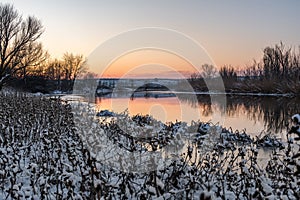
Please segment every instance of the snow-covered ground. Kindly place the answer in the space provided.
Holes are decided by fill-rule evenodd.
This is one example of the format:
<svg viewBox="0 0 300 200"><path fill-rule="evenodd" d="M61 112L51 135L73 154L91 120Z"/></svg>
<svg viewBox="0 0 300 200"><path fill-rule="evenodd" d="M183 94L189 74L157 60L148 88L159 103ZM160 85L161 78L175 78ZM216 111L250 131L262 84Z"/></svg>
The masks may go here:
<svg viewBox="0 0 300 200"><path fill-rule="evenodd" d="M204 199L208 197L215 199L300 199L300 164L299 141L297 134L289 134L288 143L282 143L270 135L253 138L242 132L234 132L222 127L207 123L195 122L190 125L182 122L165 124L154 119L150 116L135 116L131 117L125 112L106 117L102 115L96 116L97 112L89 104L72 102L70 105L67 100L19 93L1 93L0 98L0 199L150 199ZM258 156L259 148L271 148L275 151L270 156L265 167L258 165Z"/></svg>

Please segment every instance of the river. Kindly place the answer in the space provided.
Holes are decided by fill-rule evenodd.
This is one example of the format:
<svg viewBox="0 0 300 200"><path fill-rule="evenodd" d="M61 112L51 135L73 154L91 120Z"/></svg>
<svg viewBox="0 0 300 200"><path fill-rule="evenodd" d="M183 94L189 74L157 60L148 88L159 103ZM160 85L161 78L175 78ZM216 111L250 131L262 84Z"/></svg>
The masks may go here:
<svg viewBox="0 0 300 200"><path fill-rule="evenodd" d="M280 96L236 95L226 95L226 102L221 103L217 101L212 102L211 99L218 99L218 97L207 95L200 95L179 93L172 96L159 98L155 95L141 96L128 98L121 95L102 97L97 97L95 101L98 110L110 110L116 112L122 112L127 109L130 115L142 114L144 115L148 114L163 122L167 122L184 121L188 123L195 121L210 122L214 124L219 124L226 128L230 128L234 131L237 130L241 131L245 130L247 134L254 136L264 132L276 134L280 138L285 137L287 131L287 127L291 125L291 116L296 113L300 113L300 98L295 98Z"/></svg>

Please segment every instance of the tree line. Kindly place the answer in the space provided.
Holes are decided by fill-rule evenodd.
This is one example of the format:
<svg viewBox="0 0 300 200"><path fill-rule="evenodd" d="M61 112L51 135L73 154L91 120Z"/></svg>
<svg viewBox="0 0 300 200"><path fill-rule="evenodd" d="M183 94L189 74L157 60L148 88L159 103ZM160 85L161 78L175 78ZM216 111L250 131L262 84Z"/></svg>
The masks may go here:
<svg viewBox="0 0 300 200"><path fill-rule="evenodd" d="M28 16L27 18L23 18L14 7L12 4L0 4L0 89L11 80L21 80L26 85L28 80L36 79L53 80L58 82L58 87L63 81L68 83L68 88L70 88L77 77L87 71L86 59L82 55L78 55L71 53L65 53L62 59L52 59L47 51L43 47L42 43L38 41L44 30L43 26L37 18L33 16Z"/></svg>
<svg viewBox="0 0 300 200"><path fill-rule="evenodd" d="M281 42L272 47L266 47L263 51L263 55L262 59L258 62L254 61L253 65L246 68L244 74L249 77L253 76L261 79L272 80L282 80L289 81L293 80L294 81L299 82L300 74L300 46L296 49L291 47L287 47Z"/></svg>
<svg viewBox="0 0 300 200"><path fill-rule="evenodd" d="M205 90L205 83L204 79L210 79L220 75L222 78L227 92L251 92L274 93L283 93L300 94L300 46L298 48L287 47L281 42L273 46L264 48L262 58L258 61L254 60L252 64L242 69L228 65L223 66L218 70L213 65L203 64L201 73L195 73L190 76L189 80L192 86L197 90Z"/></svg>
<svg viewBox="0 0 300 200"><path fill-rule="evenodd" d="M263 53L262 59L259 61L254 60L252 65L246 67L242 69L238 67L234 67L230 65L223 65L218 71L214 65L205 64L201 66L203 72L199 73L194 73L190 76L190 80L194 80L204 78L213 78L219 74L223 79L230 79L235 80L239 77L242 77L246 79L285 80L289 80L300 81L300 46L296 49L291 47L287 47L281 42L272 47L268 47L264 48Z"/></svg>

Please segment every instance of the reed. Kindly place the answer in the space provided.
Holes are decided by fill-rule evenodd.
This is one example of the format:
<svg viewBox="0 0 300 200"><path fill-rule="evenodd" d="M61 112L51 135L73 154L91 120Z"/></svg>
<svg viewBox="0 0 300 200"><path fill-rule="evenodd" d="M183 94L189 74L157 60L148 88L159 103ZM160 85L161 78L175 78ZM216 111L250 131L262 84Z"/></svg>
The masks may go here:
<svg viewBox="0 0 300 200"><path fill-rule="evenodd" d="M233 131L213 124L201 122L195 122L190 126L183 122L164 124L155 120L150 116L139 116L129 117L127 113L123 113L118 116L124 122L122 127L117 119L108 122L107 119L94 118L96 114L92 109L89 115L93 121L85 125L90 127L91 133L86 133L87 129L81 128L75 124L83 123L74 111L69 103L56 98L49 98L21 93L0 93L0 199L23 199L27 198L40 199L63 199L67 198L76 199L150 199L154 198L165 199L191 198L204 199L254 199L269 198L282 199L286 198L299 199L300 162L299 141L292 139L293 135L289 135L288 142L270 146L262 145L275 139L270 136L261 136L257 138L252 138L244 132ZM172 161L169 165L149 172L139 173L125 172L105 164L96 159L95 154L86 147L81 134L92 134L94 130L100 132L116 144L126 151L149 151L158 152L172 144L178 145L179 140L185 141L186 148L181 148L180 156ZM258 163L259 148L268 148L273 150L265 168ZM140 137L139 132L148 129L155 133L148 137ZM206 143L211 143L209 147L214 147L208 151L202 151ZM132 161L126 160L128 166L138 159ZM122 129L126 126L127 130L136 132L127 132ZM82 110L88 108L81 106Z"/></svg>

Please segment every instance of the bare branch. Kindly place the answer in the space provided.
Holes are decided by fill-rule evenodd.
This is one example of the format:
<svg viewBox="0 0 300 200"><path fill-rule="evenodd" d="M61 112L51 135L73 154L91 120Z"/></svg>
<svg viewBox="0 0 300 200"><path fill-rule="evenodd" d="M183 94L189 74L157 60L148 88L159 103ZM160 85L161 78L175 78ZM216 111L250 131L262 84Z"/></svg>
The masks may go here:
<svg viewBox="0 0 300 200"><path fill-rule="evenodd" d="M7 74L12 75L17 71L31 65L39 60L43 55L42 46L36 42L43 32L43 28L40 21L34 17L30 16L25 20L18 13L11 4L0 4L0 78L2 81L2 77L6 77Z"/></svg>

